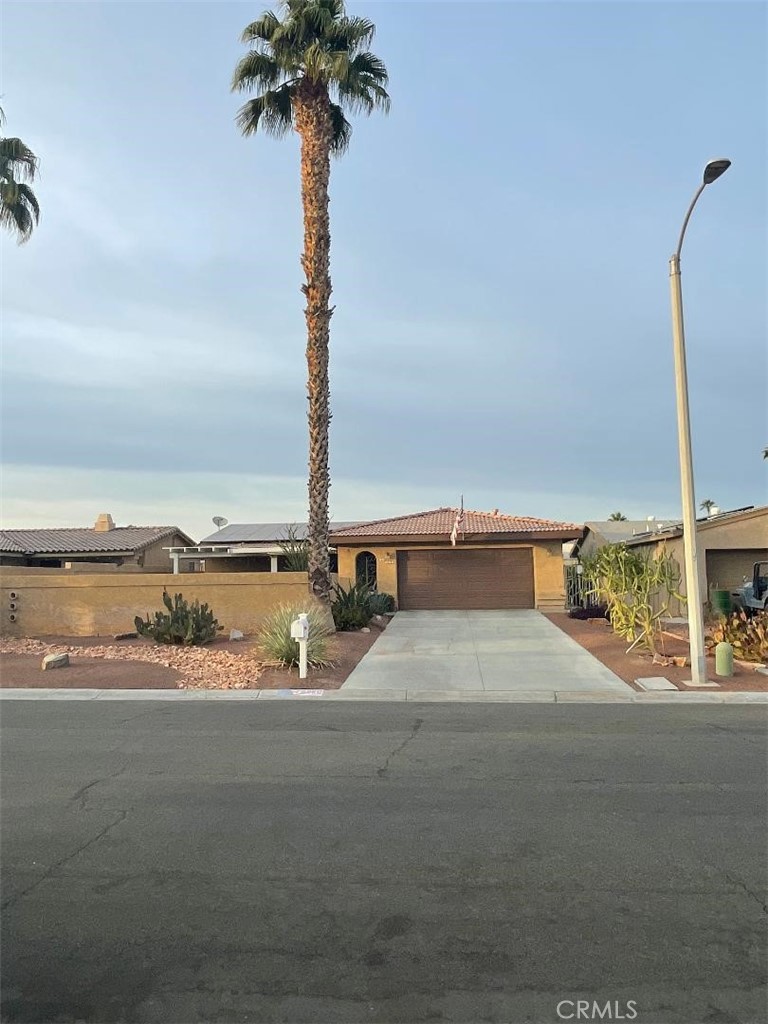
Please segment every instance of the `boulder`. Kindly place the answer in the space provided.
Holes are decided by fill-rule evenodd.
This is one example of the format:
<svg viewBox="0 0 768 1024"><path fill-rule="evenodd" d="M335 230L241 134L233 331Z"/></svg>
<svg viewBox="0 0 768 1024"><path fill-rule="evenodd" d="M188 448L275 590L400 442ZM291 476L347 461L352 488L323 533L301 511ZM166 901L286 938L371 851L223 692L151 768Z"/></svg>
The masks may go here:
<svg viewBox="0 0 768 1024"><path fill-rule="evenodd" d="M238 629L232 628L230 631L229 637L230 641L244 640L244 633Z"/></svg>
<svg viewBox="0 0 768 1024"><path fill-rule="evenodd" d="M138 638L138 633L134 631L135 632L126 632L115 634L112 638L117 641L130 639L134 639Z"/></svg>
<svg viewBox="0 0 768 1024"><path fill-rule="evenodd" d="M47 654L42 660L42 671L67 667L70 663L68 653Z"/></svg>

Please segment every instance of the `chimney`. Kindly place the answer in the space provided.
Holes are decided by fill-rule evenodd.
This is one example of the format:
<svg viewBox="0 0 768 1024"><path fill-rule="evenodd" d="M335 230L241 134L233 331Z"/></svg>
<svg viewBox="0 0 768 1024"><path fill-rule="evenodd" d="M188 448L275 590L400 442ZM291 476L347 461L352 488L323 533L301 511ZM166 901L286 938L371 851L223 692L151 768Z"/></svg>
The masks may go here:
<svg viewBox="0 0 768 1024"><path fill-rule="evenodd" d="M720 514L720 508L714 504L708 511L708 518L714 517Z"/></svg>
<svg viewBox="0 0 768 1024"><path fill-rule="evenodd" d="M98 517L93 528L95 532L108 532L115 529L115 524L110 513L101 513Z"/></svg>

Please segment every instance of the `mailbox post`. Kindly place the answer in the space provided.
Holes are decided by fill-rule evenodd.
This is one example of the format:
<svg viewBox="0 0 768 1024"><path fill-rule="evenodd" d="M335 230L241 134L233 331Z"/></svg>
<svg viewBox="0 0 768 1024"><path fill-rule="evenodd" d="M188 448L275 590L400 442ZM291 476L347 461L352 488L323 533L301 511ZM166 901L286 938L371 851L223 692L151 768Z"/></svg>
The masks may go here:
<svg viewBox="0 0 768 1024"><path fill-rule="evenodd" d="M309 629L308 614L302 613L291 623L291 636L299 645L299 678L304 680L307 676L307 648L309 633Z"/></svg>

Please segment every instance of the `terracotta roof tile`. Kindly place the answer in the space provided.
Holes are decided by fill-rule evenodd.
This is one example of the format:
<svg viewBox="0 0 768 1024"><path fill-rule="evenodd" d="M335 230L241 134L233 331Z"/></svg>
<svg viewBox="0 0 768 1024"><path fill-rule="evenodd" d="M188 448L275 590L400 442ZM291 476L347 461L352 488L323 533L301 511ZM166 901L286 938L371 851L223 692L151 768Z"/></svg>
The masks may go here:
<svg viewBox="0 0 768 1024"><path fill-rule="evenodd" d="M379 520L331 531L334 538L405 536L445 536L450 535L459 509L446 507L420 513ZM574 538L580 536L582 527L576 524L553 521L534 517L524 517L507 515L496 512L485 512L465 510L461 534L511 534L544 533L548 532L572 534Z"/></svg>

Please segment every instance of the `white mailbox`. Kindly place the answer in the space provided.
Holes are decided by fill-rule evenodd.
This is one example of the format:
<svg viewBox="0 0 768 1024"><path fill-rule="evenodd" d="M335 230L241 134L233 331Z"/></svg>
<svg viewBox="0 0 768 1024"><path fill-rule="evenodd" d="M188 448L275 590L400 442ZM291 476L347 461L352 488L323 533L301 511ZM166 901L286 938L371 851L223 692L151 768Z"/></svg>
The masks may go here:
<svg viewBox="0 0 768 1024"><path fill-rule="evenodd" d="M307 668L308 654L307 649L308 643L309 629L308 614L302 613L291 624L291 637L296 640L299 646L299 678L303 679L307 677Z"/></svg>
<svg viewBox="0 0 768 1024"><path fill-rule="evenodd" d="M307 640L309 633L309 624L307 614L300 614L298 618L292 621L291 626L291 637L298 641Z"/></svg>

